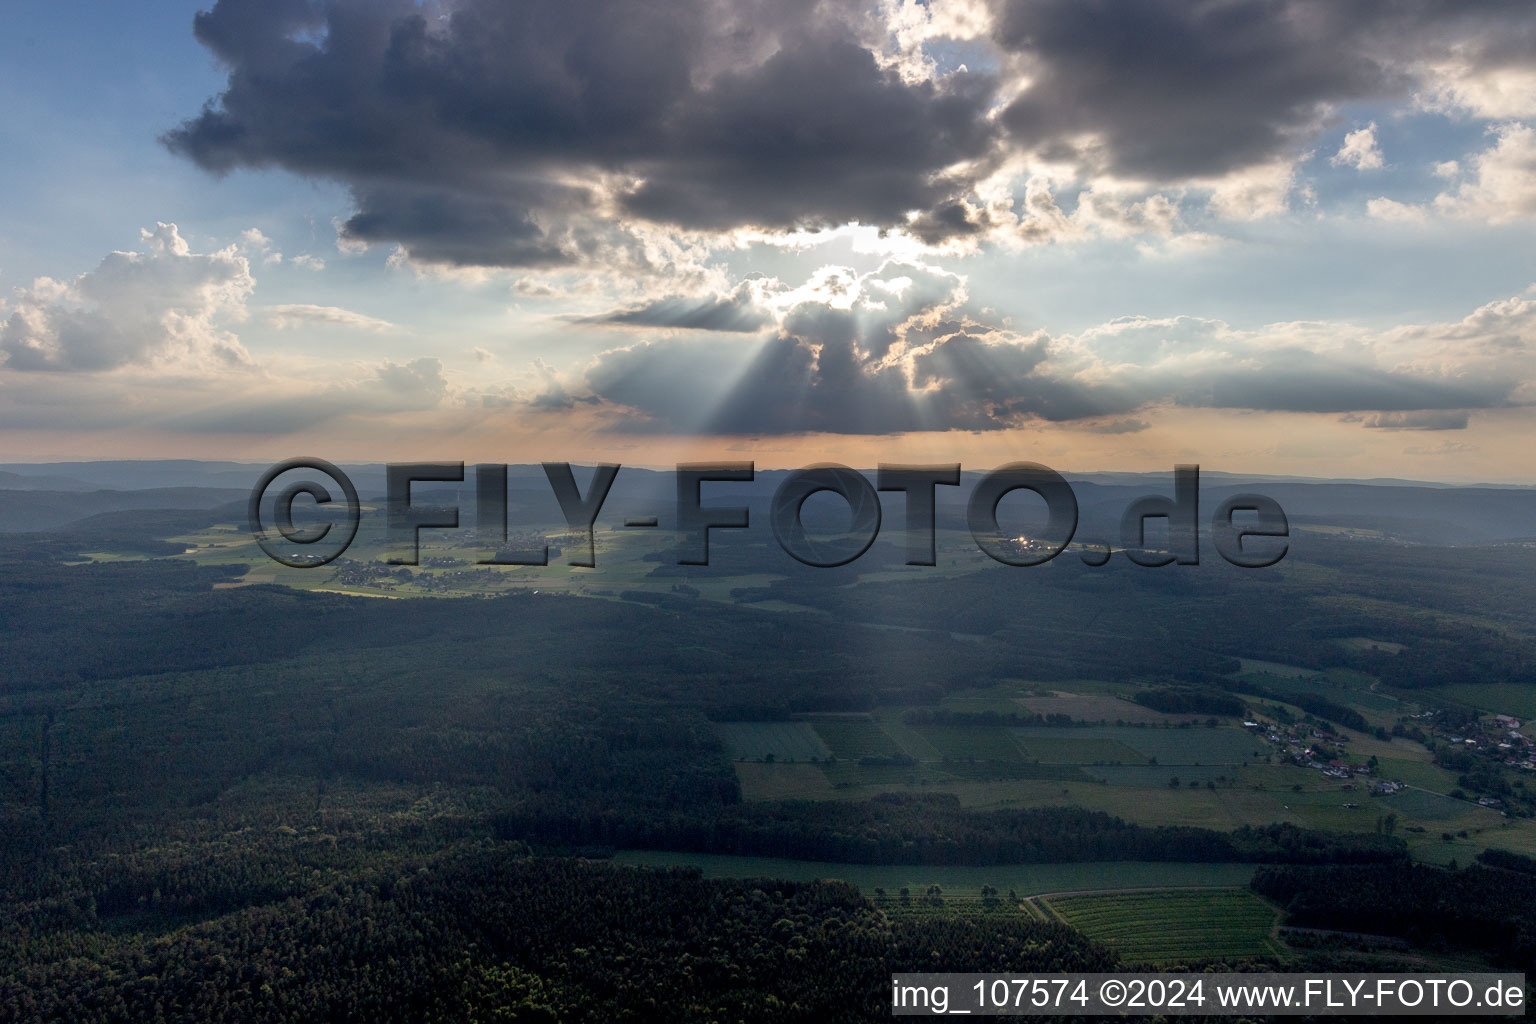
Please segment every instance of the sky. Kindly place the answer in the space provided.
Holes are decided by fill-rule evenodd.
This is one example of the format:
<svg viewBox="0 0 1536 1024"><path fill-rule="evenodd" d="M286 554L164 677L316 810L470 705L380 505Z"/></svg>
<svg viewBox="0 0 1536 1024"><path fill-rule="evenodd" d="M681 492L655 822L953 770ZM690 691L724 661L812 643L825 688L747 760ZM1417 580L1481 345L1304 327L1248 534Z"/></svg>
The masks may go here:
<svg viewBox="0 0 1536 1024"><path fill-rule="evenodd" d="M9 141L0 186L0 459L221 458L271 461L302 453L340 461L611 461L656 466L697 459L751 459L763 466L953 461L977 469L1025 458L1065 470L1166 470L1183 461L1226 472L1532 483L1536 352L1536 11L1527 0L929 0L240 0L66 5L19 0L0 39L0 129Z"/></svg>

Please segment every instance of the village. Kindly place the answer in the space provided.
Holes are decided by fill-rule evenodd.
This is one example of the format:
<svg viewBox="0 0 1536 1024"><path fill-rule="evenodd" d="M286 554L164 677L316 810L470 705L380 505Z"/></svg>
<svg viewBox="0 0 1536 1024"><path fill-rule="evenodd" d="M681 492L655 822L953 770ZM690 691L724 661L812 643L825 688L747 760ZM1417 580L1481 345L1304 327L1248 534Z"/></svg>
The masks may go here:
<svg viewBox="0 0 1536 1024"><path fill-rule="evenodd" d="M1492 717L1492 724L1484 730L1482 735L1468 736L1446 735L1447 743L1459 744L1468 749L1486 753L1498 760L1508 767L1536 772L1536 744L1521 733L1521 720L1509 715L1497 714Z"/></svg>
<svg viewBox="0 0 1536 1024"><path fill-rule="evenodd" d="M1536 772L1536 743L1521 732L1522 722L1511 714L1459 717L1444 710L1432 710L1410 715L1392 729L1392 735L1421 741L1434 751L1436 764L1462 772L1461 781L1465 787L1482 791L1494 787L1497 792L1484 792L1474 799L1480 807L1503 810L1507 801L1499 795L1512 792L1506 784L1489 787L1489 778L1502 780L1502 768ZM1381 778L1379 760L1373 756L1364 761L1350 760L1345 749L1352 739L1344 731L1310 719L1288 724L1257 717L1243 721L1242 726L1282 750L1284 759L1297 766L1317 771L1328 778L1342 780L1369 779L1371 796L1388 796L1409 788L1402 780Z"/></svg>
<svg viewBox="0 0 1536 1024"><path fill-rule="evenodd" d="M1347 761L1342 755L1341 745L1351 742L1348 736L1335 732L1324 725L1304 722L1289 726L1274 722L1244 720L1243 727L1282 748L1287 758L1296 765L1318 771L1327 777L1344 780L1375 776L1377 763L1374 757L1364 763ZM1389 795L1405 789L1405 784L1396 780L1379 780L1371 786L1372 795Z"/></svg>
<svg viewBox="0 0 1536 1024"><path fill-rule="evenodd" d="M469 587L480 588L497 583L502 578L491 568L468 568L469 563L450 557L429 557L423 560L426 567L437 571L430 572L414 571L408 567L377 561L364 562L345 558L336 560L336 571L330 582L343 585L389 590L408 585L427 592L448 592Z"/></svg>

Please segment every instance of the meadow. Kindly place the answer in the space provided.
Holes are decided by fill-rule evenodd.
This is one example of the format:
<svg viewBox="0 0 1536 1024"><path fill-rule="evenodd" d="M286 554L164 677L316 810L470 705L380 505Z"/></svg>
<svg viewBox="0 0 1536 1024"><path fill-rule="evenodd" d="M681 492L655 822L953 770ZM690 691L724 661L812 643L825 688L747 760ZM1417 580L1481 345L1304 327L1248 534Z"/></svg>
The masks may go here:
<svg viewBox="0 0 1536 1024"><path fill-rule="evenodd" d="M1019 744L1028 758L1049 764L1099 765L1145 765L1148 757L1116 739L1098 736L1077 736L1082 730L1055 730L1045 734L1033 734L1020 738Z"/></svg>
<svg viewBox="0 0 1536 1024"><path fill-rule="evenodd" d="M1536 687L1505 683L1461 683L1454 685L1435 688L1429 692L1431 696L1454 701L1472 706L1491 713L1510 714L1522 719L1536 719Z"/></svg>
<svg viewBox="0 0 1536 1024"><path fill-rule="evenodd" d="M714 727L732 759L790 761L806 761L830 757L832 752L809 723L797 721L779 722L729 722L715 723Z"/></svg>
<svg viewBox="0 0 1536 1024"><path fill-rule="evenodd" d="M1018 697L1016 702L1027 710L1044 716L1065 714L1076 721L1139 724L1164 724L1204 717L1192 714L1177 715L1164 713L1116 696L1104 694L1054 692L1048 696Z"/></svg>
<svg viewBox="0 0 1536 1024"><path fill-rule="evenodd" d="M960 761L974 760L989 761L1019 761L1024 759L1024 754L1008 729L998 726L919 725L914 730L945 759Z"/></svg>
<svg viewBox="0 0 1536 1024"><path fill-rule="evenodd" d="M1047 727L1025 727L1012 730L1026 750L1032 750L1037 743L1054 750L1059 757L1069 756L1070 744L1086 750L1090 742L1107 741L1129 749L1138 757L1134 763L1144 763L1153 758L1158 765L1238 765L1259 761L1272 752L1268 744L1241 728L1196 726L1176 728L1144 727L1091 726L1066 730ZM1079 758L1072 763L1093 763L1098 760L1113 762L1113 757L1084 759Z"/></svg>
<svg viewBox="0 0 1536 1024"><path fill-rule="evenodd" d="M887 758L904 753L901 748L870 716L858 715L820 716L808 720L818 735L836 758L854 760L867 757Z"/></svg>

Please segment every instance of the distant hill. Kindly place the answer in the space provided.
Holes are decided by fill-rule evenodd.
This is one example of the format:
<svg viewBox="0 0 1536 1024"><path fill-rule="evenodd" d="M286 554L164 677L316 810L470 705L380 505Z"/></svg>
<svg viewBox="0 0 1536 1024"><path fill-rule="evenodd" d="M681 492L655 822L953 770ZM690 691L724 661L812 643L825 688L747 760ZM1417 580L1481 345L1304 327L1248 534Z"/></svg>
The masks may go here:
<svg viewBox="0 0 1536 1024"><path fill-rule="evenodd" d="M27 475L10 472L0 471L0 490L39 490L62 491L87 491L97 489L97 485L65 476L49 475Z"/></svg>
<svg viewBox="0 0 1536 1024"><path fill-rule="evenodd" d="M1330 480L1203 471L1200 520L1204 528L1220 501L1235 493L1257 492L1277 500L1296 524L1328 524L1378 530L1398 540L1445 545L1486 543L1536 537L1536 487L1468 486L1393 480ZM244 499L266 465L225 461L145 460L0 465L0 531L32 531L54 528L99 512L145 508L200 509ZM1073 486L1081 512L1081 537L1116 539L1120 513L1134 498L1153 493L1172 494L1172 466L1166 473L1063 473ZM676 500L673 474L625 464L605 507L604 515L658 515L667 529ZM753 481L709 483L704 489L706 504L748 504L754 525L767 525L768 501L790 471L762 469ZM521 517L550 522L560 516L540 465L510 466L511 506ZM967 463L961 486L936 489L942 523L963 527L965 504L976 482L992 467ZM386 490L383 464L342 464L365 500ZM466 515L473 515L474 468L466 463L464 484L416 486L419 501L455 490ZM886 513L899 516L901 498L886 498ZM577 467L576 477L584 489L589 474ZM1022 508L1033 499L1022 496L1010 500Z"/></svg>
<svg viewBox="0 0 1536 1024"><path fill-rule="evenodd" d="M226 461L173 460L111 460L106 461L0 464L0 480L7 474L32 479L64 478L79 486L56 486L43 488L55 490L97 489L134 490L157 488L213 487L250 488L267 466ZM0 482L0 487L12 486Z"/></svg>
<svg viewBox="0 0 1536 1024"><path fill-rule="evenodd" d="M248 492L234 489L181 487L134 490L50 491L30 490L0 490L0 532L31 532L55 530L92 516L115 511L156 509L191 510L211 509L245 499Z"/></svg>

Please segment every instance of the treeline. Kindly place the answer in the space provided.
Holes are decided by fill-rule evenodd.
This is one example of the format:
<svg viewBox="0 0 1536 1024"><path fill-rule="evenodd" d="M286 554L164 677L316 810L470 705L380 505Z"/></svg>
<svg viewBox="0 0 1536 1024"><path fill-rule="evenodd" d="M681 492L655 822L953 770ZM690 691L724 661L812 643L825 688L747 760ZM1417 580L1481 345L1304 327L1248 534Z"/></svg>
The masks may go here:
<svg viewBox="0 0 1536 1024"><path fill-rule="evenodd" d="M1536 875L1536 858L1496 848L1489 848L1478 854L1477 860L1490 867L1503 869L1529 875Z"/></svg>
<svg viewBox="0 0 1536 1024"><path fill-rule="evenodd" d="M1329 700L1313 692L1286 690L1276 690L1252 682L1237 680L1228 680L1224 684L1228 689L1255 697L1291 704L1316 717L1330 723L1360 731L1367 731L1371 728L1365 718L1355 709Z"/></svg>
<svg viewBox="0 0 1536 1024"><path fill-rule="evenodd" d="M1004 712L994 710L974 711L958 711L941 708L923 708L911 708L903 714L903 722L914 725L933 725L975 727L1019 727L1049 725L1066 727L1084 723L1075 723L1070 715L1056 713L1045 715L1025 710Z"/></svg>
<svg viewBox="0 0 1536 1024"><path fill-rule="evenodd" d="M710 815L634 813L619 806L563 807L552 801L531 802L496 819L497 835L563 848L602 847L759 856L847 863L989 866L998 864L1134 860L1196 862L1350 863L1399 861L1405 856L1403 841L1386 835L1325 833L1283 824L1225 832L1189 827L1135 825L1106 814L1074 807L980 812L964 808L952 794L887 794L862 803L793 801L745 804L720 809Z"/></svg>
<svg viewBox="0 0 1536 1024"><path fill-rule="evenodd" d="M396 861L338 880L325 880L304 893L193 924L152 917L108 927L95 918L17 939L0 965L0 1021L87 1024L147 1021L258 1024L311 1020L401 1021L694 1021L889 1020L890 972L945 969L1015 973L1113 970L1116 957L1065 926L1019 916L886 918L847 884L704 880L694 871L630 869L567 859L529 859L508 848L476 844L441 855Z"/></svg>
<svg viewBox="0 0 1536 1024"><path fill-rule="evenodd" d="M1195 714L1240 717L1246 713L1246 706L1241 700L1228 694L1205 689L1165 687L1138 691L1131 697L1135 702L1151 709L1172 714Z"/></svg>
<svg viewBox="0 0 1536 1024"><path fill-rule="evenodd" d="M1449 870L1423 865L1401 863L1390 865L1285 866L1259 869L1253 880L1252 889L1285 907L1291 925L1397 936L1421 946L1474 950L1490 954L1501 965L1529 971L1536 967L1536 876L1481 867Z"/></svg>

